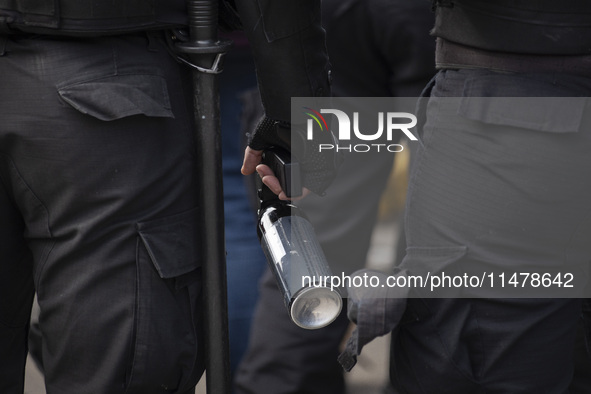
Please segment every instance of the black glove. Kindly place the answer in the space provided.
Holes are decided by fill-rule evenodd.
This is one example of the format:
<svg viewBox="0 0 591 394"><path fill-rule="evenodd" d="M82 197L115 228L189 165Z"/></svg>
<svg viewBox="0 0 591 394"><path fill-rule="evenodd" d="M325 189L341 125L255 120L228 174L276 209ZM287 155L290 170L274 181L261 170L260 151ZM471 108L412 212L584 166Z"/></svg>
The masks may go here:
<svg viewBox="0 0 591 394"><path fill-rule="evenodd" d="M337 153L333 149L320 152L319 144L329 144L336 145L336 139L332 133L315 133L313 140L307 140L303 129L292 127L289 122L276 121L264 115L249 139L249 146L256 150L263 150L273 147L279 147L292 153L292 162L299 162L302 175L302 185L318 195L323 195L336 176L338 168L342 162L342 155Z"/></svg>
<svg viewBox="0 0 591 394"><path fill-rule="evenodd" d="M350 371L357 362L357 358L363 347L374 339L392 332L399 324L406 309L408 293L408 287L383 287L347 286L348 298L347 303L348 307L347 316L356 326L346 344L343 352L339 355L338 360L345 371ZM359 277L361 279L367 276L372 276L380 279L380 283L385 284L388 276L382 272L366 269L362 269L351 274L351 278ZM406 276L406 272L396 272L396 275ZM352 279L352 283L357 282Z"/></svg>

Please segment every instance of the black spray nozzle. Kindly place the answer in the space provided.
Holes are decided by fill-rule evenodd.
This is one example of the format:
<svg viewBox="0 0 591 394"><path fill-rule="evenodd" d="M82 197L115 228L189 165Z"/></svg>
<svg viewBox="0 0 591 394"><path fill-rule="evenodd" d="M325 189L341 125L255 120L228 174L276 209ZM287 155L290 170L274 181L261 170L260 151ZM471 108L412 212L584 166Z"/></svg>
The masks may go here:
<svg viewBox="0 0 591 394"><path fill-rule="evenodd" d="M273 147L264 151L262 160L262 164L268 165L278 179L283 190L288 198L300 197L302 194L302 185L300 168L299 163L293 161L290 153L281 148ZM261 202L272 200L278 197L273 193L261 182L258 191Z"/></svg>

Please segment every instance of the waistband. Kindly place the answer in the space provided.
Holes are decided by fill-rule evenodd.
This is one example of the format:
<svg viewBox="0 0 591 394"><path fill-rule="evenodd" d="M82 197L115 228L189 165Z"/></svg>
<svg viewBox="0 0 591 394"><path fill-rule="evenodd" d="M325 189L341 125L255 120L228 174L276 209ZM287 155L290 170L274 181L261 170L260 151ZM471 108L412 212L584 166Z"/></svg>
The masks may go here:
<svg viewBox="0 0 591 394"><path fill-rule="evenodd" d="M438 37L436 44L436 68L443 69L479 68L502 72L529 73L567 73L591 78L591 55L526 55L489 51L458 44Z"/></svg>

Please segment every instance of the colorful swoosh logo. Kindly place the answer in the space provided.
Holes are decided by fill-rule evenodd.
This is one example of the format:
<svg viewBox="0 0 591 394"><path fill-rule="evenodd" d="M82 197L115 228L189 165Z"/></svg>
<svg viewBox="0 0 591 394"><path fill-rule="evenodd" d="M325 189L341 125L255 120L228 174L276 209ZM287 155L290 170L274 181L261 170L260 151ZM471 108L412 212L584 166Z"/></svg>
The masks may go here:
<svg viewBox="0 0 591 394"><path fill-rule="evenodd" d="M314 119L319 126L322 132L324 129L325 126L327 131L328 130L329 130L327 123L323 116L318 112L311 108L307 107L302 107L305 109L312 112L313 113L307 112L303 112L307 115Z"/></svg>

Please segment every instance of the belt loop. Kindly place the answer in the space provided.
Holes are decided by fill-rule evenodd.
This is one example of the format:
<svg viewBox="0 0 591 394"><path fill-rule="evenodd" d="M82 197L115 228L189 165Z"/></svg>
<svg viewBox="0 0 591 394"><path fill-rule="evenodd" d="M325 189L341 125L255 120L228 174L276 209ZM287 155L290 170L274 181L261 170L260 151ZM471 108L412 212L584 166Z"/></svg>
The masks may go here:
<svg viewBox="0 0 591 394"><path fill-rule="evenodd" d="M158 35L158 33L162 34L160 32L148 31L145 33L148 41L148 45L147 47L148 51L153 52L158 52L159 48L158 47L157 42L159 39Z"/></svg>
<svg viewBox="0 0 591 394"><path fill-rule="evenodd" d="M6 46L8 39L8 37L4 35L0 34L0 57L5 55L6 53Z"/></svg>

